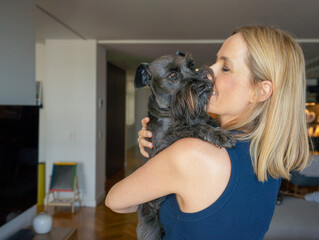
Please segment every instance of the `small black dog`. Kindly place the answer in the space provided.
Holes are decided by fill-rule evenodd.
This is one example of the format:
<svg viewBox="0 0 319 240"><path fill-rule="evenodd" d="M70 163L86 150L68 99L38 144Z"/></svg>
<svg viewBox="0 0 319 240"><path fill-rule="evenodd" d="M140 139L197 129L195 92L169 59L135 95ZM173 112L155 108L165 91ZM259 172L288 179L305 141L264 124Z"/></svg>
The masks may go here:
<svg viewBox="0 0 319 240"><path fill-rule="evenodd" d="M198 71L194 69L195 65L191 56L188 52L185 56L163 56L155 60L151 64L143 63L138 67L135 77L135 88L140 88L149 85L151 92L148 103L148 116L151 118L147 128L153 133L152 142L154 147L151 149L146 149L151 157L164 149L179 139L186 137L192 137L201 139L214 144L219 147L225 147L229 148L233 147L235 143L234 139L230 133L220 128L215 120L204 111L211 96L213 88L213 81L207 78L209 74L213 79L214 77L212 70L208 68L204 68ZM138 216L139 222L137 228L137 236L139 240L153 240L161 239L164 233L160 225L158 212L165 196L147 203L141 204L138 209Z"/></svg>

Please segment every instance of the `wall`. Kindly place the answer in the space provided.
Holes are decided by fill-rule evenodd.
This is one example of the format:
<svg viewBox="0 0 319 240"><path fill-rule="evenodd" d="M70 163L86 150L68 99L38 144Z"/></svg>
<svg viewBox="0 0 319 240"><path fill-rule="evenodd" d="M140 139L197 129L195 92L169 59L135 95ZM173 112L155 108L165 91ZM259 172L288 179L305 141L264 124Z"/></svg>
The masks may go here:
<svg viewBox="0 0 319 240"><path fill-rule="evenodd" d="M96 113L96 132L97 130L96 137L96 201L97 203L105 199L105 180L106 172L105 174L106 156L106 69L106 50L103 46L99 45L97 47L97 77L96 92L97 96Z"/></svg>
<svg viewBox="0 0 319 240"><path fill-rule="evenodd" d="M47 40L45 43L45 75L43 83L43 107L41 115L42 132L40 137L42 145L46 147L41 149L41 160L46 161L46 183L49 183L50 176L53 162L66 161L73 161L78 162L78 171L79 185L84 206L96 206L96 166L96 115L96 91L97 87L96 83L97 71L97 45L95 40ZM46 190L48 190L48 184L46 184Z"/></svg>
<svg viewBox="0 0 319 240"><path fill-rule="evenodd" d="M0 28L1 32L0 43L0 103L10 105L35 105L35 52L35 6L33 0L1 0L0 5Z"/></svg>
<svg viewBox="0 0 319 240"><path fill-rule="evenodd" d="M136 91L134 88L134 83L135 71L126 71L126 128L125 141L126 149L128 149L134 147L137 143L137 136L135 131L136 125L140 125L140 120L135 118L135 101Z"/></svg>
<svg viewBox="0 0 319 240"><path fill-rule="evenodd" d="M35 13L35 2L32 0L0 0L0 31L1 29L0 41L0 104L15 105L35 105ZM0 240L5 239L17 231L21 228L31 225L32 218L36 215L36 206L33 206L19 216L8 223L0 227Z"/></svg>

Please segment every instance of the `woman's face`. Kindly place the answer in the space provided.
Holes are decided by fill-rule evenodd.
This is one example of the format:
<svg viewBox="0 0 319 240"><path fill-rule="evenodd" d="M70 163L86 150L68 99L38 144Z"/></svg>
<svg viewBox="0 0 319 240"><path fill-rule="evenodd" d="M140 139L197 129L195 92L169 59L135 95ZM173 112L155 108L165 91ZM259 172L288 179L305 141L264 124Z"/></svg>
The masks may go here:
<svg viewBox="0 0 319 240"><path fill-rule="evenodd" d="M241 34L235 34L228 38L223 44L217 55L216 63L209 67L214 71L215 77L215 83L213 96L211 97L207 111L219 115L222 126L236 119L248 110L252 103L254 98L254 93L251 81L251 74L246 62L248 55L248 51L244 40Z"/></svg>

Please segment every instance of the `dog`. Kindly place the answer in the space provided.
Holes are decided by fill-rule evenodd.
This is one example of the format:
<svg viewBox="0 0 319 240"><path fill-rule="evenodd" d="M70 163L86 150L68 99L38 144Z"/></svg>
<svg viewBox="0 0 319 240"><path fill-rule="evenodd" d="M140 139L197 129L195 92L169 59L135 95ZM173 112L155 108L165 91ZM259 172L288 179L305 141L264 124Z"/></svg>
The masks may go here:
<svg viewBox="0 0 319 240"><path fill-rule="evenodd" d="M146 138L154 144L152 149L146 149L150 157L152 157L179 139L187 137L194 137L214 144L219 147L232 148L235 144L235 140L229 132L220 128L216 120L206 113L206 108L213 91L214 74L210 68L205 67L196 72L194 62L190 53L181 56L180 54L175 56L167 55L157 58L151 63L142 63L138 68L135 75L134 84L136 89L149 86L151 93L148 102L148 116L151 120L148 124L147 129L152 132L152 139ZM138 210L137 240L157 240L162 238L165 233L161 227L159 219L159 211L161 204L165 199L164 197L139 205Z"/></svg>

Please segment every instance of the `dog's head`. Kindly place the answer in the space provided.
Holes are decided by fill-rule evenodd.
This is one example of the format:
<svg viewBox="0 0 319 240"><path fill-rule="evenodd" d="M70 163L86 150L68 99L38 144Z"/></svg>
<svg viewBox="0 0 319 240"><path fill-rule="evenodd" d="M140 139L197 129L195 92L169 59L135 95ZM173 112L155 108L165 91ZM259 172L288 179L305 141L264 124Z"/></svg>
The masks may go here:
<svg viewBox="0 0 319 240"><path fill-rule="evenodd" d="M168 55L158 58L151 63L142 63L138 68L135 77L135 88L141 88L145 86L149 86L154 97L154 100L160 108L170 109L172 116L175 120L196 119L204 110L210 98L213 87L212 80L208 79L208 74L213 78L213 72L208 68L203 68L199 71L195 71L195 65L191 55L192 54L186 53L184 57L179 55L173 56Z"/></svg>
<svg viewBox="0 0 319 240"><path fill-rule="evenodd" d="M142 63L138 68L136 73L134 82L135 88L141 88L147 86L149 86L153 95L155 96L159 107L164 108L168 108L170 104L171 98L177 90L181 85L181 82L185 80L195 76L196 72L195 69L195 65L193 60L191 54L188 53L183 57L179 55L174 56L168 55L160 57L156 59L151 63Z"/></svg>

